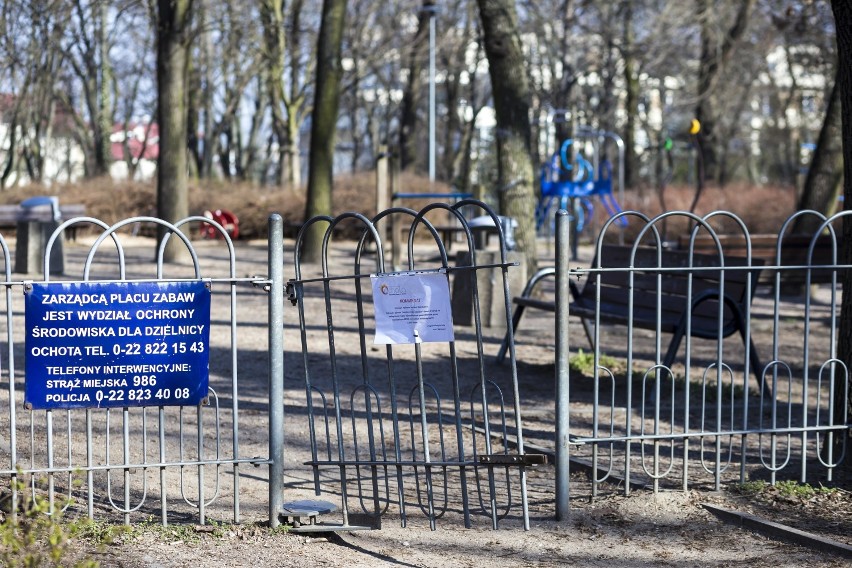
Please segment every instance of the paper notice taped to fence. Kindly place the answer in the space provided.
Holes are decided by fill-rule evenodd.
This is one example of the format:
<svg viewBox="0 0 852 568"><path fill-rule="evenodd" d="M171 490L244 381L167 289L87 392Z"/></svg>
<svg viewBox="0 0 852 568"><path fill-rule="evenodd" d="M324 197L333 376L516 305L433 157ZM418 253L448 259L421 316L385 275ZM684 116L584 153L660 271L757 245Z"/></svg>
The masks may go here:
<svg viewBox="0 0 852 568"><path fill-rule="evenodd" d="M448 342L454 340L448 280L444 272L425 272L423 273L400 273L375 275L371 276L376 328L374 340L374 344L405 344L431 342Z"/></svg>

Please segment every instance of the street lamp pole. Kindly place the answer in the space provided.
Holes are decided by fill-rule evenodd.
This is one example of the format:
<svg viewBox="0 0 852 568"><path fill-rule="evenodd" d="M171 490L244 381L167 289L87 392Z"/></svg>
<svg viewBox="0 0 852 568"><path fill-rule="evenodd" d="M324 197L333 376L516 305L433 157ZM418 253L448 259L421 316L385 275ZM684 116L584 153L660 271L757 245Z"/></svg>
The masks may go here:
<svg viewBox="0 0 852 568"><path fill-rule="evenodd" d="M435 143L436 118L435 65L436 20L437 6L432 2L424 4L423 10L427 12L429 16L429 128L429 155L428 172L430 182L434 182L436 166L435 154L436 150Z"/></svg>

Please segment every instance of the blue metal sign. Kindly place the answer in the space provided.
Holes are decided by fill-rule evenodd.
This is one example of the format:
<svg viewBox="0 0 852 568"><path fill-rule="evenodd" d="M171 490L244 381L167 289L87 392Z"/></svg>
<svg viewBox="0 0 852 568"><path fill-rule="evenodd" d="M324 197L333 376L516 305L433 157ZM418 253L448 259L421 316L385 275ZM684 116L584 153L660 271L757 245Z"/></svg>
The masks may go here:
<svg viewBox="0 0 852 568"><path fill-rule="evenodd" d="M197 405L207 396L209 375L210 289L205 281L185 282L126 282L34 283L25 289L26 358L25 402L30 409L95 408L182 405Z"/></svg>

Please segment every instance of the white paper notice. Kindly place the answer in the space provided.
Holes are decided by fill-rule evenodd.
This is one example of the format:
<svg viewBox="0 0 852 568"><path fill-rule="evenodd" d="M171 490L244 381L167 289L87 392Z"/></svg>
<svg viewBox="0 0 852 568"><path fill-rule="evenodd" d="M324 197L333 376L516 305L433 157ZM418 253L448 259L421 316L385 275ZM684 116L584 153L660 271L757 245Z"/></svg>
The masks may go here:
<svg viewBox="0 0 852 568"><path fill-rule="evenodd" d="M371 276L375 314L376 329L374 344L404 344L428 342L448 342L454 340L448 280L444 272L427 272L425 273L407 273L375 275Z"/></svg>

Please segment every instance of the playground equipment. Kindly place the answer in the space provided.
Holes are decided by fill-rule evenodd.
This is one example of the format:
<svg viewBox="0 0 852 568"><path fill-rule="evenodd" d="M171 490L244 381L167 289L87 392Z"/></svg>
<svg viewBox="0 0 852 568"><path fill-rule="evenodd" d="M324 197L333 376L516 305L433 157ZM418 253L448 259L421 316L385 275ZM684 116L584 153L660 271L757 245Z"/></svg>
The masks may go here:
<svg viewBox="0 0 852 568"><path fill-rule="evenodd" d="M213 211L206 210L203 214L205 218L210 219L221 225L232 239L239 238L239 219L233 212L223 209L217 209ZM201 228L201 237L207 239L223 239L222 234L212 225L204 223Z"/></svg>
<svg viewBox="0 0 852 568"><path fill-rule="evenodd" d="M680 154L681 159L686 158L686 175L688 183L695 183L695 192L688 212L694 213L704 188L703 154L700 135L701 125L697 119L691 119L688 127L684 131L666 136L659 145L649 148L659 152L659 158L662 164L661 171L657 184L657 195L661 211L666 211L670 209L665 200L666 188L675 177L675 153ZM661 233L664 241L667 240L667 224L665 218L661 224Z"/></svg>
<svg viewBox="0 0 852 568"><path fill-rule="evenodd" d="M562 142L558 151L550 156L540 171L540 196L536 211L536 226L539 231L543 229L549 234L554 213L558 209L565 209L571 216L572 235L571 242L572 257L577 257L577 237L594 217L594 199L600 202L609 216L614 216L623 211L619 203L623 201L624 185L624 164L625 156L623 140L615 133L582 126L576 129L575 136ZM615 143L618 154L618 199L613 195L613 167L603 151L607 141ZM626 218L618 218L617 226L622 229L626 226ZM583 151L591 149L591 159L586 158ZM619 241L624 242L622 230Z"/></svg>

